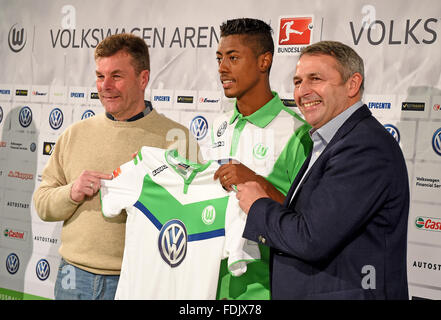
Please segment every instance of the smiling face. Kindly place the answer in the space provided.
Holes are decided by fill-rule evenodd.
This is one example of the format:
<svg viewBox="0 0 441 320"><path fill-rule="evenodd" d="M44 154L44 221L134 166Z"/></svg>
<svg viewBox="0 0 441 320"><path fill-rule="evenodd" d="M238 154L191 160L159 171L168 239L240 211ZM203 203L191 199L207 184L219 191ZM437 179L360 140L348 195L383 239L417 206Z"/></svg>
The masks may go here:
<svg viewBox="0 0 441 320"><path fill-rule="evenodd" d="M297 105L307 121L313 128L318 129L345 110L360 99L359 90L362 78L360 74L355 73L344 83L338 68L338 64L336 59L330 55L318 54L311 55L308 54L301 56L298 62L294 79L294 95Z"/></svg>
<svg viewBox="0 0 441 320"><path fill-rule="evenodd" d="M147 85L149 74L148 70L144 70L137 74L132 63L132 57L124 51L120 50L115 54L109 57L101 57L96 60L96 84L99 97L106 111L112 115L116 120L125 120L143 111L145 107L144 102L144 91Z"/></svg>
<svg viewBox="0 0 441 320"><path fill-rule="evenodd" d="M239 100L247 95L258 94L259 84L264 78L264 74L259 66L262 55L258 56L249 45L246 45L245 39L246 35L228 35L230 36L221 37L216 54L217 61L219 66L218 70L224 91L225 95L230 98L235 97Z"/></svg>

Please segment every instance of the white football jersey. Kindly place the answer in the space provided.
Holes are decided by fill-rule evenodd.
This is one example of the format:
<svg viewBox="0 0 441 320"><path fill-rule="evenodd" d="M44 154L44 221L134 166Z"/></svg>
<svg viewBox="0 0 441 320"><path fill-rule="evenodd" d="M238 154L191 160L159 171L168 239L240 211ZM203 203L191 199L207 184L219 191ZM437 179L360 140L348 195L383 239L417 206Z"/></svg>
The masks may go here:
<svg viewBox="0 0 441 320"><path fill-rule="evenodd" d="M243 239L242 235L246 220L246 215L240 208L234 193L230 195L212 177L219 166L215 161L202 164L191 163L180 157L175 150L166 150L150 147L143 147L134 159L114 171L114 180L103 180L100 192L103 214L107 217L117 216L124 208L127 213L125 247L120 278L115 299L215 299L217 288L220 260L228 257L229 271L237 277L246 271L246 264L261 257L256 243Z"/></svg>

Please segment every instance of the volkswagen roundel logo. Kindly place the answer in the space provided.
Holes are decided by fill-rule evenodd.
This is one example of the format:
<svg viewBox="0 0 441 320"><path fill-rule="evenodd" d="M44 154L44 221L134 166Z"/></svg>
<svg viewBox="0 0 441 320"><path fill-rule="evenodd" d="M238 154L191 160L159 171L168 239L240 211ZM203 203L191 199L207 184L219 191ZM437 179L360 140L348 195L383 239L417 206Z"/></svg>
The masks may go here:
<svg viewBox="0 0 441 320"><path fill-rule="evenodd" d="M93 111L89 109L85 111L81 117L81 120L86 119L90 117L95 116L95 115L94 111Z"/></svg>
<svg viewBox="0 0 441 320"><path fill-rule="evenodd" d="M158 245L161 256L166 263L171 267L175 267L179 266L184 259L186 255L187 247L187 231L182 221L175 219L169 221L161 228L158 241Z"/></svg>
<svg viewBox="0 0 441 320"><path fill-rule="evenodd" d="M27 128L32 122L32 113L31 109L27 106L25 106L21 108L19 114L19 121L20 125L24 128Z"/></svg>
<svg viewBox="0 0 441 320"><path fill-rule="evenodd" d="M3 110L1 106L0 107L0 125L2 123L3 117Z"/></svg>
<svg viewBox="0 0 441 320"><path fill-rule="evenodd" d="M15 274L19 269L20 262L18 256L14 253L12 253L8 255L6 261L6 267L7 271L11 274Z"/></svg>
<svg viewBox="0 0 441 320"><path fill-rule="evenodd" d="M59 108L55 108L50 112L49 119L49 123L52 129L56 130L60 128L62 126L64 117L62 112Z"/></svg>
<svg viewBox="0 0 441 320"><path fill-rule="evenodd" d="M25 29L20 27L18 24L14 24L9 31L8 38L8 43L10 48L13 52L17 53L23 49L26 43L27 37Z"/></svg>
<svg viewBox="0 0 441 320"><path fill-rule="evenodd" d="M47 260L45 259L41 259L37 262L36 269L36 274L38 278L42 281L46 280L49 277L50 273L50 266Z"/></svg>
<svg viewBox="0 0 441 320"><path fill-rule="evenodd" d="M432 145L433 149L437 155L441 156L441 127L434 132L434 134L432 140Z"/></svg>
<svg viewBox="0 0 441 320"><path fill-rule="evenodd" d="M385 124L384 126L387 131L393 136L398 143L400 142L400 135L399 131L394 125L390 124Z"/></svg>
<svg viewBox="0 0 441 320"><path fill-rule="evenodd" d="M202 116L196 116L191 122L190 127L191 133L195 136L197 140L202 140L206 135L208 131L208 123L206 119Z"/></svg>

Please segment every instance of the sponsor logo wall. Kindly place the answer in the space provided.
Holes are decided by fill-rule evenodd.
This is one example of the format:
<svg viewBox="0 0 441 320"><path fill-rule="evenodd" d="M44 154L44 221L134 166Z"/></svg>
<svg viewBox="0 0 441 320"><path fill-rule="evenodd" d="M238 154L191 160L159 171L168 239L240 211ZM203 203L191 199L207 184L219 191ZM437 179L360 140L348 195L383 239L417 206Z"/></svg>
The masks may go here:
<svg viewBox="0 0 441 320"><path fill-rule="evenodd" d="M400 144L408 167L411 201L409 220L408 251L409 288L411 297L437 299L441 298L441 204L441 89L439 53L441 49L441 20L433 13L441 11L441 3L436 0L401 0L363 2L338 0L333 2L276 0L275 5L269 6L263 1L246 0L241 2L226 0L225 5L213 11L211 4L193 0L182 2L171 0L153 3L135 0L124 6L114 0L69 5L46 0L40 3L41 10L35 11L29 2L6 3L0 25L2 68L0 82L0 299L46 298L53 299L53 288L60 259L59 253L61 224L40 221L32 202L32 194L41 181L41 174L55 146L58 136L71 124L104 112L99 100L95 85L93 50L100 41L110 34L130 32L142 37L149 46L151 58L151 77L145 96L159 112L188 127L201 146L205 155L211 143L211 123L218 114L234 109L234 99L225 97L219 79L215 54L220 35L219 26L226 19L240 17L257 17L267 22L273 27L275 54L270 78L272 89L278 92L286 106L298 113L293 96L292 78L300 49L319 40L336 40L351 45L365 60L365 92L363 100L374 115ZM266 150L256 145L256 154L262 156ZM115 12L119 12L118 19L109 19ZM103 12L98 17L94 12Z"/></svg>

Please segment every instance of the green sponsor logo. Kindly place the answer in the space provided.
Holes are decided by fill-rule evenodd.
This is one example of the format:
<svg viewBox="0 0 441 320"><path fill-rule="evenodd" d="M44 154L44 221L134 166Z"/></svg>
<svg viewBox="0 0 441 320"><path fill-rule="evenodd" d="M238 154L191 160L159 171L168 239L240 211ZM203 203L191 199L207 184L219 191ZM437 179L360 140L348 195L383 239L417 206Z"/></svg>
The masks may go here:
<svg viewBox="0 0 441 320"><path fill-rule="evenodd" d="M417 228L421 228L424 227L425 222L423 218L419 217L418 217L415 222L415 224Z"/></svg>

